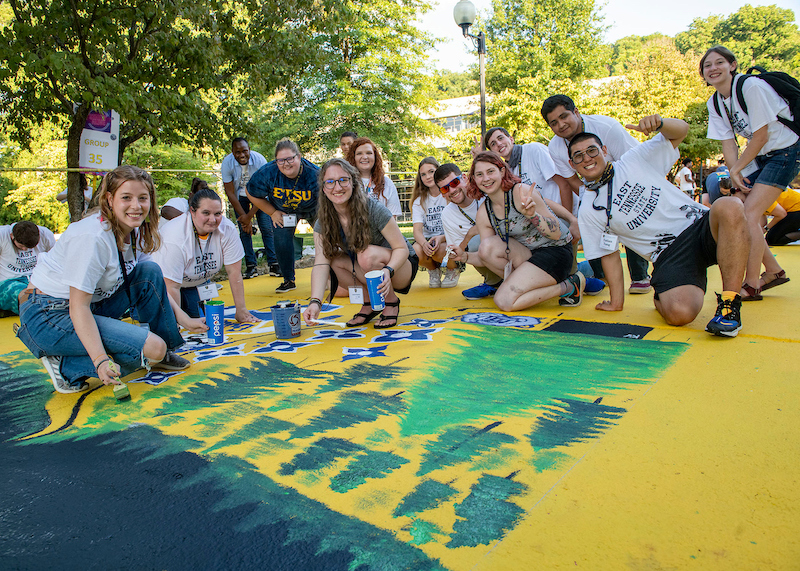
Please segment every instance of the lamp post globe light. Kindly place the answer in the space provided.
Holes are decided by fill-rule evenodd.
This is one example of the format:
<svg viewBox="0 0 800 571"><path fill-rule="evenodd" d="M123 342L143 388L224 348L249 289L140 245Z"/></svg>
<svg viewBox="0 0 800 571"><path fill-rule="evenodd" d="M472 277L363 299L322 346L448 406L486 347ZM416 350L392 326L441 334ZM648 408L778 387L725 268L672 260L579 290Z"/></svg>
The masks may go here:
<svg viewBox="0 0 800 571"><path fill-rule="evenodd" d="M459 0L454 8L453 13L456 24L461 28L464 36L470 38L477 49L479 57L480 83L481 128L481 147L483 148L486 129L486 122L485 115L486 107L485 84L485 65L486 45L484 32L482 31L476 36L469 33L470 26L474 23L476 15L476 10L474 4L469 0Z"/></svg>

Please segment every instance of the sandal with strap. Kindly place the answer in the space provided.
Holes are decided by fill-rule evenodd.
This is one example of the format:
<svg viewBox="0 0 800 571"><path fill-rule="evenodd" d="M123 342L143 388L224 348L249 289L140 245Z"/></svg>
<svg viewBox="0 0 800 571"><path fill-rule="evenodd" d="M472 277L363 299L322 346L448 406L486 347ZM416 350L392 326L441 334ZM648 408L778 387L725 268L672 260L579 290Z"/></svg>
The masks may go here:
<svg viewBox="0 0 800 571"><path fill-rule="evenodd" d="M790 278L787 277L785 270L781 270L780 272L776 273L772 273L764 272L761 276L761 280L764 281L764 285L761 288L761 292L786 283L790 281ZM771 280L767 281L767 276L772 276Z"/></svg>
<svg viewBox="0 0 800 571"><path fill-rule="evenodd" d="M386 321L394 321L390 323L381 325L382 324L376 323L374 326L375 329L385 329L390 328L396 326L398 321L399 313L400 299L394 302L385 302L385 307L398 307L397 314L393 316L386 316L381 312L380 320L381 322Z"/></svg>
<svg viewBox="0 0 800 571"><path fill-rule="evenodd" d="M380 311L371 311L368 313L364 313L363 310L365 308L371 308L370 304L363 304L362 307L362 311L354 315L349 321L345 323L346 327L355 327L362 326L367 324L375 317L381 313ZM350 323L356 319L363 319L358 323Z"/></svg>
<svg viewBox="0 0 800 571"><path fill-rule="evenodd" d="M762 288L755 288L746 283L742 284L742 290L748 294L745 296L741 296L741 301L758 301L763 299L763 296L761 294Z"/></svg>

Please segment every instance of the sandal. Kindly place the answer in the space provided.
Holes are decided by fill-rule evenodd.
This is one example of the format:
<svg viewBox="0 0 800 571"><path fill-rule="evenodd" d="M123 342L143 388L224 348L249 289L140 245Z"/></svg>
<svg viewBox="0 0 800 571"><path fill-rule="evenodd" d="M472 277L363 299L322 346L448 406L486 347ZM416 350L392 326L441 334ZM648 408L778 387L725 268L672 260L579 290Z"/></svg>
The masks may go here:
<svg viewBox="0 0 800 571"><path fill-rule="evenodd" d="M761 294L762 288L755 288L751 286L746 283L742 284L742 290L748 294L741 297L741 301L758 301L763 299Z"/></svg>
<svg viewBox="0 0 800 571"><path fill-rule="evenodd" d="M780 272L776 273L770 273L766 272L762 273L761 278L764 282L764 286L761 286L761 291L767 290L772 288L786 283L790 281L790 278L787 277L785 270L781 270ZM771 280L767 281L766 276L772 276Z"/></svg>
<svg viewBox="0 0 800 571"><path fill-rule="evenodd" d="M390 323L381 325L377 323L374 326L375 329L385 329L397 326L397 322L399 315L399 311L400 301L399 298L396 302L385 302L386 307L398 307L397 314L394 316L385 316L382 312L380 317L380 321L394 321Z"/></svg>
<svg viewBox="0 0 800 571"><path fill-rule="evenodd" d="M363 312L364 307L372 309L371 308L370 304L363 304L362 307L362 311L354 315L349 321L345 323L346 327L356 327L368 324L374 317L380 314L380 311L370 311L368 314ZM351 323L354 319L363 319L358 323Z"/></svg>

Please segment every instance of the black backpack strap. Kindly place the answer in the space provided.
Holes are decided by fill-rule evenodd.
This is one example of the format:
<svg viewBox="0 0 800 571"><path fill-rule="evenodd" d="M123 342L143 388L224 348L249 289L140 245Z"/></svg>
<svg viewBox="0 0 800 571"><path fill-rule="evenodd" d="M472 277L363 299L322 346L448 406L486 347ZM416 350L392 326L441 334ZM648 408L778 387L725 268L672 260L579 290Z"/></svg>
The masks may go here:
<svg viewBox="0 0 800 571"><path fill-rule="evenodd" d="M718 92L715 92L714 96L712 98L714 108L717 114L721 117L722 117L722 115L720 107L719 98L721 97Z"/></svg>
<svg viewBox="0 0 800 571"><path fill-rule="evenodd" d="M748 74L741 75L741 79L737 82L735 87L736 97L737 102L744 113L748 115L748 109L743 94L743 88L744 82L747 78L752 77Z"/></svg>

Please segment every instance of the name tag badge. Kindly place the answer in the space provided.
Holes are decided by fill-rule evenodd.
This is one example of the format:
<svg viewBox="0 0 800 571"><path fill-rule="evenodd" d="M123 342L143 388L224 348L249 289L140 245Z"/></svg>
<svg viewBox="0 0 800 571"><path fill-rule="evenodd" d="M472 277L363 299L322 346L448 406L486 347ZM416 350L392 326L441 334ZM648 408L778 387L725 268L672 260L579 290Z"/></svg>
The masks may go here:
<svg viewBox="0 0 800 571"><path fill-rule="evenodd" d="M198 293L201 301L206 301L210 300L219 296L218 291L216 285L212 283L203 285L197 287Z"/></svg>
<svg viewBox="0 0 800 571"><path fill-rule="evenodd" d="M513 270L513 266L511 261L508 261L504 268L504 280L507 280L510 276Z"/></svg>
<svg viewBox="0 0 800 571"><path fill-rule="evenodd" d="M363 288L359 286L348 286L349 295L349 299L351 304L364 304L364 297Z"/></svg>
<svg viewBox="0 0 800 571"><path fill-rule="evenodd" d="M297 224L297 216L294 214L287 214L283 215L283 223L284 227L295 227Z"/></svg>
<svg viewBox="0 0 800 571"><path fill-rule="evenodd" d="M618 236L608 233L604 233L601 238L601 245L604 249L617 251L619 247L619 240Z"/></svg>

